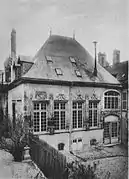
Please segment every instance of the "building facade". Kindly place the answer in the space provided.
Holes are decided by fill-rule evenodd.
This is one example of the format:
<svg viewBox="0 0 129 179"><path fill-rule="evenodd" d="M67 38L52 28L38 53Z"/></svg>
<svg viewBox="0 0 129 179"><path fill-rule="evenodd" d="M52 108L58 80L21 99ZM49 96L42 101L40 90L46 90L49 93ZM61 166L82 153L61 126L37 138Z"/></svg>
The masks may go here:
<svg viewBox="0 0 129 179"><path fill-rule="evenodd" d="M93 140L99 143L107 145L108 144L113 144L120 143L121 141L121 85L115 77L114 77L106 70L97 63L96 70L97 74L94 76L95 61L86 49L85 49L73 38L55 35L51 35L37 53L31 62L26 60L25 73L23 73L23 63L16 56L16 48L11 48L14 52L9 67L11 71L10 74L10 81L8 84L8 115L15 126L18 115L22 114L25 119L29 120L33 128L33 133L39 135L40 138L46 141L51 145L58 149L63 145L65 150L81 150L83 147L91 145ZM17 67L20 70L18 78L16 74ZM8 64L7 60L6 64Z"/></svg>

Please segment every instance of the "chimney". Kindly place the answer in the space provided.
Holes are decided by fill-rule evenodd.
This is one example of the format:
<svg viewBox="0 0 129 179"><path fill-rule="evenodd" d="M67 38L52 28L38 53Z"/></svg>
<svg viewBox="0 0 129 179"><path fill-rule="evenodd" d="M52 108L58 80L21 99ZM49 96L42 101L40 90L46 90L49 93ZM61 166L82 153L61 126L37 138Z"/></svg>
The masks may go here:
<svg viewBox="0 0 129 179"><path fill-rule="evenodd" d="M16 57L16 30L14 29L12 29L11 36L11 56L12 58Z"/></svg>
<svg viewBox="0 0 129 179"><path fill-rule="evenodd" d="M101 66L105 68L105 67L109 66L109 64L106 59L106 53L105 52L103 53L99 52L98 55L98 62Z"/></svg>
<svg viewBox="0 0 129 179"><path fill-rule="evenodd" d="M115 49L113 52L113 65L120 63L120 50Z"/></svg>
<svg viewBox="0 0 129 179"><path fill-rule="evenodd" d="M94 76L97 76L97 67L96 54L96 46L97 42L96 41L92 42L94 43L95 51L95 60L94 69L94 73L93 71Z"/></svg>

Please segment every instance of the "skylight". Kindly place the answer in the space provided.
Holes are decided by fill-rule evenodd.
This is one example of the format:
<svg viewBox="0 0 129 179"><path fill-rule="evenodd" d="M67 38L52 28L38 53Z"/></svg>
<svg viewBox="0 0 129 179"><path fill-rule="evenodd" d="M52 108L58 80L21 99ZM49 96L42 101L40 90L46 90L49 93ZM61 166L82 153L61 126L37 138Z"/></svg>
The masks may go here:
<svg viewBox="0 0 129 179"><path fill-rule="evenodd" d="M63 75L62 70L60 68L56 68L55 70L57 75Z"/></svg>
<svg viewBox="0 0 129 179"><path fill-rule="evenodd" d="M77 76L78 77L82 77L82 76L79 70L75 70L75 72Z"/></svg>
<svg viewBox="0 0 129 179"><path fill-rule="evenodd" d="M69 57L71 62L74 63L76 63L76 61L74 57Z"/></svg>
<svg viewBox="0 0 129 179"><path fill-rule="evenodd" d="M46 56L47 61L49 62L53 62L52 57L50 56Z"/></svg>

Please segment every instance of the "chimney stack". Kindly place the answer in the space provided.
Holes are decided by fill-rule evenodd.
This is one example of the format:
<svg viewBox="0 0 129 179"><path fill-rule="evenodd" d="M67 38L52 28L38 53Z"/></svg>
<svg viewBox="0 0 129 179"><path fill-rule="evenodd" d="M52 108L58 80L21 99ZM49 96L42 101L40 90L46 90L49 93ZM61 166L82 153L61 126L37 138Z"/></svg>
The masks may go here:
<svg viewBox="0 0 129 179"><path fill-rule="evenodd" d="M118 64L116 63L120 63L120 50L115 49L113 52L113 65Z"/></svg>
<svg viewBox="0 0 129 179"><path fill-rule="evenodd" d="M11 57L14 58L16 57L16 30L14 29L12 29L11 36Z"/></svg>
<svg viewBox="0 0 129 179"><path fill-rule="evenodd" d="M109 66L109 64L106 58L106 53L105 52L103 53L99 52L98 55L98 62L101 66L105 68L105 67Z"/></svg>
<svg viewBox="0 0 129 179"><path fill-rule="evenodd" d="M97 65L96 52L96 46L97 42L96 41L92 42L94 43L95 51L95 59L94 72L93 71L94 76L97 76Z"/></svg>

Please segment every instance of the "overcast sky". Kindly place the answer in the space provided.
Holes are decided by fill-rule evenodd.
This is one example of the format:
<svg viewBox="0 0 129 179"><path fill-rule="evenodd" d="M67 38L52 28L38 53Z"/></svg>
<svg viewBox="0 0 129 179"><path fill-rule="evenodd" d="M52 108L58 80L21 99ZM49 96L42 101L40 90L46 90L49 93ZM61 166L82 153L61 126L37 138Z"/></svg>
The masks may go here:
<svg viewBox="0 0 129 179"><path fill-rule="evenodd" d="M73 31L75 29L76 36L76 40L80 42L93 56L94 54L94 50L92 42L95 40L99 42L97 47L97 51L106 52L108 61L111 63L112 61L112 57L113 49L119 49L121 53L121 61L129 60L129 54L127 50L127 6L128 0L0 0L0 67L3 68L3 63L5 59L9 56L10 52L10 35L12 28L16 28L17 38L17 55L21 54L26 55L34 56L39 48L42 46L47 39L49 35L49 30L51 26L52 30L52 33L72 37Z"/></svg>

